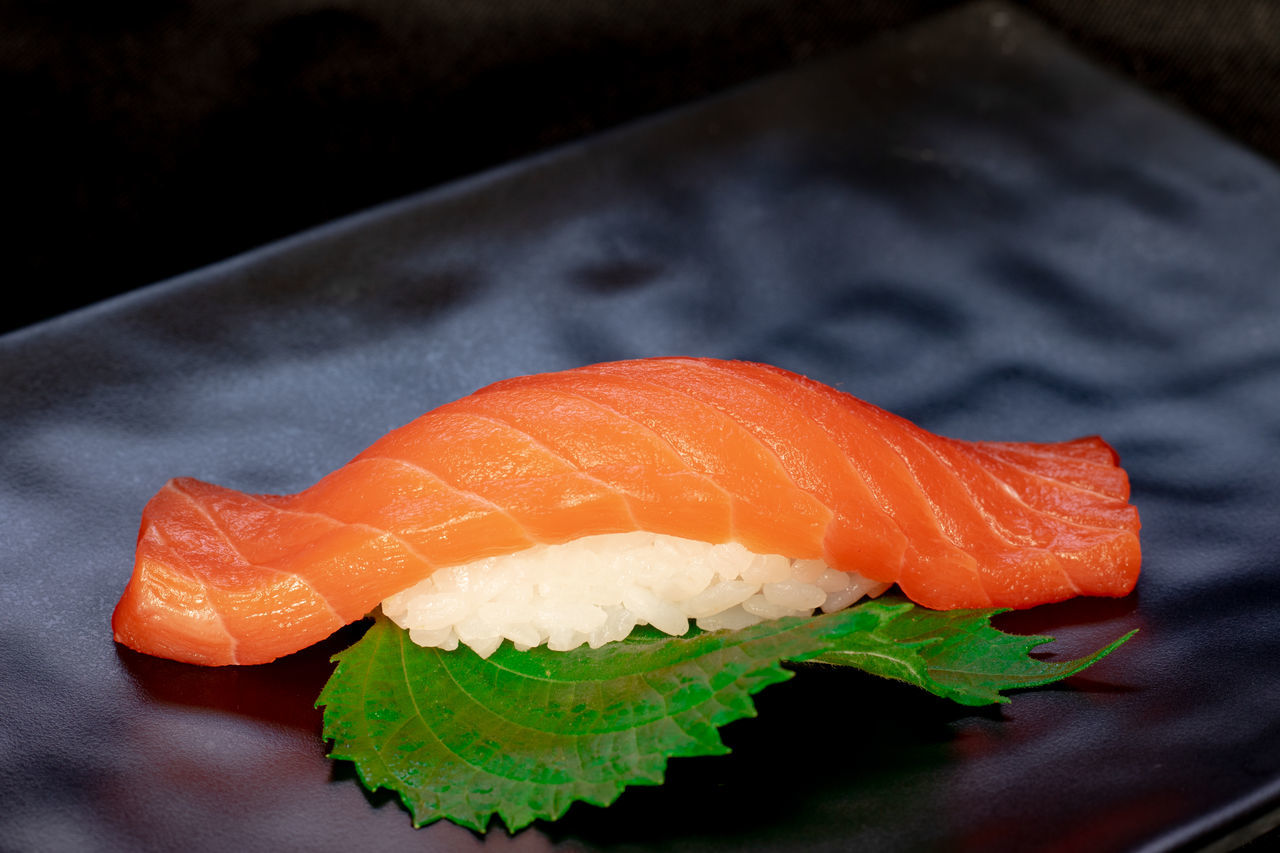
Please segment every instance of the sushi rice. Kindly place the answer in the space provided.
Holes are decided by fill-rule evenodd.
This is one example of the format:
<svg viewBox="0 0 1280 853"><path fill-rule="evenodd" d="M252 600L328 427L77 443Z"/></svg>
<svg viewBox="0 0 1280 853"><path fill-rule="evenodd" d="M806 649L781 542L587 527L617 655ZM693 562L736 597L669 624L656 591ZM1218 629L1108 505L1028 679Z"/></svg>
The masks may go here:
<svg viewBox="0 0 1280 853"><path fill-rule="evenodd" d="M381 610L419 645L452 650L462 643L486 658L507 638L521 651L545 643L551 650L568 651L585 643L594 648L626 637L636 625L648 624L670 635L684 635L691 619L703 630L740 629L767 619L841 610L864 596L876 597L891 585L828 567L820 560L756 554L737 543L716 544L639 531L583 537L560 545L539 545L515 553L446 568L383 601Z"/></svg>

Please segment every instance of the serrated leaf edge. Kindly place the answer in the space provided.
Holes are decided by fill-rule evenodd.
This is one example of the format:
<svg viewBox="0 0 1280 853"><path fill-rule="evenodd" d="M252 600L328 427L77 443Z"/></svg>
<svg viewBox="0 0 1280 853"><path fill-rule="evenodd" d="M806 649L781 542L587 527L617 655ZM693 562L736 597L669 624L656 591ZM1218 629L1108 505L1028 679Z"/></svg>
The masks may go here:
<svg viewBox="0 0 1280 853"><path fill-rule="evenodd" d="M719 734L724 725L759 714L752 696L767 687L790 679L794 673L781 665L785 662L812 661L866 669L842 656L883 658L915 677L897 679L969 706L1010 701L999 691L1040 686L1071 676L1105 657L1137 633L1136 628L1091 654L1069 661L1043 661L1039 664L1055 671L987 690L985 701L973 699L978 692L931 682L930 673L987 676L987 672L946 667L912 666L895 656L864 650L830 650L831 643L856 632L851 617L814 636L814 651L788 658L773 658L762 666L747 669L718 689L705 661L711 655L737 652L753 660L749 647L812 626L813 621L838 614L826 615L765 623L777 629L739 641L722 641L691 659L678 657L658 668L637 673L663 703L664 714L642 725L668 720L686 736L685 744L656 750L656 773L633 767L615 779L586 783L588 790L568 792L557 786L548 791L550 801L511 812L502 805L477 807L472 817L451 813L438 805L421 818L409 795L410 784L383 759L381 749L373 745L367 716L354 715L356 736L340 739L329 735L329 709L338 672L351 663L343 657L360 642L330 657L337 667L314 705L324 707L324 737L334 743L330 758L352 761L366 790L391 789L409 812L416 828L445 819L484 834L496 816L512 834L539 819L558 820L578 801L607 808L631 785L662 785L671 758L729 753ZM703 673L713 695L694 706L672 714L668 696L650 681L649 676L694 662ZM430 726L414 691L405 654L405 638L396 633L401 673L413 704L413 716L405 721L418 720L441 748L481 774L519 783L542 784L528 779L511 779L475 763L448 746ZM877 617L876 629L915 609L911 602L878 601L866 611ZM973 637L988 629L1011 639L1019 636L1005 633L990 624L991 617L1004 610L971 611L985 620L964 627L957 635ZM486 708L452 673L448 661L438 650L433 653L458 690L479 708ZM598 736L599 732L567 735L551 730L544 731L498 715L504 722L544 734L558 734L577 743L580 759L582 738ZM943 642L946 638L924 636L913 640L909 634L896 639L898 645L917 650ZM368 695L373 661L386 639L380 637L361 676L361 696ZM1017 645L1023 655L1054 638L1028 635ZM494 662L489 664L513 677L538 681L539 676ZM640 757L636 725L616 730L630 735ZM361 740L371 743L359 757L350 754ZM372 781L380 771L383 778L401 782L401 787ZM547 679L552 684L582 683L583 679ZM866 670L881 677L895 678L883 672ZM620 676L610 675L599 678L602 683Z"/></svg>

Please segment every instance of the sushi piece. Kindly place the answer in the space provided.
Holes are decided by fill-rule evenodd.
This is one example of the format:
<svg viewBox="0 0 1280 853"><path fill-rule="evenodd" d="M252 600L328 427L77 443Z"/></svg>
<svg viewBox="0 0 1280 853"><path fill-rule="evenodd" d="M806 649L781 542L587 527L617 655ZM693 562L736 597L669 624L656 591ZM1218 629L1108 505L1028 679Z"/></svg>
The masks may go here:
<svg viewBox="0 0 1280 853"><path fill-rule="evenodd" d="M960 441L936 436L848 394L773 366L698 358L659 358L608 363L502 381L426 414L383 437L343 467L296 495L252 495L191 479L170 480L144 509L133 574L112 617L116 640L141 652L207 665L262 663L309 646L379 606L422 644L450 647L461 640L484 654L505 637L524 647L547 641L553 648L609 641L641 621L679 634L692 618L707 628L736 627L757 618L840 607L896 583L911 600L930 608L1027 607L1080 595L1123 596L1135 586L1140 564L1138 511L1128 503L1128 480L1113 450L1097 437L1052 444Z"/></svg>

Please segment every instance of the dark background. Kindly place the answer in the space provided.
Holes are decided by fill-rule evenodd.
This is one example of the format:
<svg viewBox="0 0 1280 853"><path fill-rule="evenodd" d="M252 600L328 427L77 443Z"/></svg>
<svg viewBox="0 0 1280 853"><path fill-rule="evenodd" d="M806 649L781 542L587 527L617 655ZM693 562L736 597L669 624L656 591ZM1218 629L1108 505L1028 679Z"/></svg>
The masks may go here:
<svg viewBox="0 0 1280 853"><path fill-rule="evenodd" d="M330 219L731 87L744 81L851 47L957 5L949 0L814 0L729 0L713 3L475 0L464 3L289 0L107 3L31 0L0 4L0 96L7 127L3 132L6 296L0 331L18 327L110 295L187 271ZM1280 162L1280 4L1269 0L1031 0L1022 4L1096 61L1194 113L1264 156Z"/></svg>

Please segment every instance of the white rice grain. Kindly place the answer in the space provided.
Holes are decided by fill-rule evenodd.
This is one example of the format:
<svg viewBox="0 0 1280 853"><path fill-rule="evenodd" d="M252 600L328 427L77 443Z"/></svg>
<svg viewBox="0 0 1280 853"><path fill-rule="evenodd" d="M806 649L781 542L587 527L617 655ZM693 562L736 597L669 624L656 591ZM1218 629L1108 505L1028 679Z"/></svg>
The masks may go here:
<svg viewBox="0 0 1280 853"><path fill-rule="evenodd" d="M444 569L383 601L383 614L410 632L410 638L419 645L453 650L461 642L486 658L506 639L522 650L542 644L562 652L588 643L593 648L625 638L637 624L649 624L671 635L684 635L692 618L702 630L737 630L767 619L842 609L865 595L877 596L889 586L831 568L818 560L754 554L738 543L714 544L643 532L585 537L562 545L536 546L521 552Z"/></svg>

